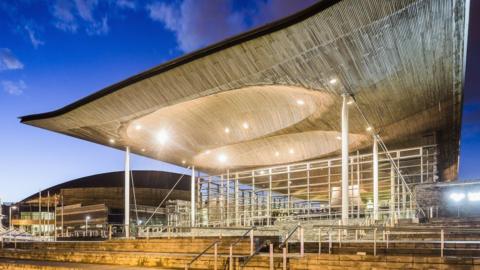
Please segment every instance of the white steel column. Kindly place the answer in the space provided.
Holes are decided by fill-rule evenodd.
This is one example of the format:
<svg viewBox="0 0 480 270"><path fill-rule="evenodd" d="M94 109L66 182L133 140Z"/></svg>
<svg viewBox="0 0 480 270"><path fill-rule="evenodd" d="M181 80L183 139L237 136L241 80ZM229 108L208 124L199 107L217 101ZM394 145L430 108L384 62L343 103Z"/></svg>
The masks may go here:
<svg viewBox="0 0 480 270"><path fill-rule="evenodd" d="M192 166L191 181L191 218L191 227L195 227L196 208L196 200L195 195L196 191L195 186L195 168L196 167Z"/></svg>
<svg viewBox="0 0 480 270"><path fill-rule="evenodd" d="M234 186L235 194L234 193L235 207L234 209L235 213L235 225L238 226L240 225L239 210L239 186L238 173L235 174Z"/></svg>
<svg viewBox="0 0 480 270"><path fill-rule="evenodd" d="M126 147L125 152L125 162L124 193L124 215L125 237L129 239L130 233L129 227L130 215L130 151L129 147Z"/></svg>
<svg viewBox="0 0 480 270"><path fill-rule="evenodd" d="M393 217L395 212L395 172L393 164L391 164L390 179L390 216Z"/></svg>
<svg viewBox="0 0 480 270"><path fill-rule="evenodd" d="M379 184L379 172L378 167L379 169L378 160L378 146L377 137L375 134L373 137L373 215L375 220L379 220L379 190L378 192Z"/></svg>
<svg viewBox="0 0 480 270"><path fill-rule="evenodd" d="M349 140L348 136L349 132L348 111L348 103L347 105L348 98L348 94L343 94L342 97L343 98L341 120L341 137L342 167L341 178L342 176L342 221L344 225L347 223L349 215L348 211L349 209L349 193L348 195L349 187L349 148Z"/></svg>

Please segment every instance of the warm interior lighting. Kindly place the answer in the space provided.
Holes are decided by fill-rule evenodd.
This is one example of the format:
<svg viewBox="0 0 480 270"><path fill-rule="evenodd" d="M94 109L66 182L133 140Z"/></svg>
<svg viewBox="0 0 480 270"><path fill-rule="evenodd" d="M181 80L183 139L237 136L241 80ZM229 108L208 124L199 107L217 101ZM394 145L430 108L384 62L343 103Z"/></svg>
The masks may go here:
<svg viewBox="0 0 480 270"><path fill-rule="evenodd" d="M109 143L114 144L115 142L115 140L113 139L109 139Z"/></svg>
<svg viewBox="0 0 480 270"><path fill-rule="evenodd" d="M181 163L184 164L186 163L186 160L182 160Z"/></svg>
<svg viewBox="0 0 480 270"><path fill-rule="evenodd" d="M297 104L301 106L305 104L304 100L300 99L299 98L296 102Z"/></svg>
<svg viewBox="0 0 480 270"><path fill-rule="evenodd" d="M262 175L265 175L267 173L265 172L267 171L263 170L259 172L261 176Z"/></svg>
<svg viewBox="0 0 480 270"><path fill-rule="evenodd" d="M224 154L220 154L218 157L218 161L222 163L226 162L227 158L228 157Z"/></svg>
<svg viewBox="0 0 480 270"><path fill-rule="evenodd" d="M347 105L349 105L353 104L353 100L351 99L347 101Z"/></svg>
<svg viewBox="0 0 480 270"><path fill-rule="evenodd" d="M451 197L449 198L453 200L453 201L458 202L464 199L465 198L465 194L464 193L460 193L454 192L452 193L451 193L449 197Z"/></svg>
<svg viewBox="0 0 480 270"><path fill-rule="evenodd" d="M139 124L137 124L134 126L135 130L141 130L142 128L143 127Z"/></svg>
<svg viewBox="0 0 480 270"><path fill-rule="evenodd" d="M281 154L277 151L275 153L276 158L277 157Z"/></svg>
<svg viewBox="0 0 480 270"><path fill-rule="evenodd" d="M142 148L141 151L144 152L145 152L145 148Z"/></svg>
<svg viewBox="0 0 480 270"><path fill-rule="evenodd" d="M90 220L92 218L90 216L86 216L86 220Z"/></svg>
<svg viewBox="0 0 480 270"><path fill-rule="evenodd" d="M248 129L249 128L249 124L246 122L245 121L242 125L242 126L244 129Z"/></svg>
<svg viewBox="0 0 480 270"><path fill-rule="evenodd" d="M294 150L293 149L289 149L289 154L294 154Z"/></svg>
<svg viewBox="0 0 480 270"><path fill-rule="evenodd" d="M224 130L224 132L228 134L229 132L230 134L230 130L227 126Z"/></svg>
<svg viewBox="0 0 480 270"><path fill-rule="evenodd" d="M467 195L469 201L480 201L480 192L469 192Z"/></svg>
<svg viewBox="0 0 480 270"><path fill-rule="evenodd" d="M162 145L165 144L168 139L168 135L166 131L165 130L161 130L157 135L157 139Z"/></svg>
<svg viewBox="0 0 480 270"><path fill-rule="evenodd" d="M211 153L211 151L210 150L206 150L205 153L207 155Z"/></svg>
<svg viewBox="0 0 480 270"><path fill-rule="evenodd" d="M337 79L334 78L330 80L329 83L332 84L332 85L337 83Z"/></svg>
<svg viewBox="0 0 480 270"><path fill-rule="evenodd" d="M372 131L372 127L370 126L369 126L365 129L368 131Z"/></svg>
<svg viewBox="0 0 480 270"><path fill-rule="evenodd" d="M341 140L341 137L340 136L336 136L337 141L338 140Z"/></svg>

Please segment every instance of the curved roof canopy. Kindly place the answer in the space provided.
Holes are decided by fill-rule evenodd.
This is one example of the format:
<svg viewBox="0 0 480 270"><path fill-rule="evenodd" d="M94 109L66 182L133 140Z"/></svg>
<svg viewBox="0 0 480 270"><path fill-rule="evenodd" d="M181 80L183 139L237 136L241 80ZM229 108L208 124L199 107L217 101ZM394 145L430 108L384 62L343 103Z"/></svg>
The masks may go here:
<svg viewBox="0 0 480 270"><path fill-rule="evenodd" d="M338 137L340 129L341 94L347 93L353 96L364 115L388 145L404 145L419 142L425 133L437 133L445 177L454 178L456 174L459 141L461 102L463 85L464 59L465 0L376 0L366 1L350 0L338 1L324 0L305 10L284 19L247 32L154 68L118 83L56 111L22 117L21 122L120 149L129 146L133 153L176 164L193 164L207 172L225 168L236 169L299 161L331 155L341 149ZM350 116L350 146L352 150L367 149L371 144L371 135L366 130L366 121L352 105Z"/></svg>

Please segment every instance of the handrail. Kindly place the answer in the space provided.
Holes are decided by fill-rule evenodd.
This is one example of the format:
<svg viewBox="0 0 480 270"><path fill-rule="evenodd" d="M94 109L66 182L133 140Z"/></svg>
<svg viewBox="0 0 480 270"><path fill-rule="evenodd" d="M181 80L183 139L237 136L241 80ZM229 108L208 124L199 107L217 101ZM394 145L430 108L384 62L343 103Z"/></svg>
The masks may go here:
<svg viewBox="0 0 480 270"><path fill-rule="evenodd" d="M297 224L293 229L288 232L286 237L279 246L281 248L285 247L288 241L298 228L302 227L301 226L300 224Z"/></svg>
<svg viewBox="0 0 480 270"><path fill-rule="evenodd" d="M236 241L235 241L231 244L229 245L232 247L236 246L239 242L243 239L252 231L256 229L256 227L252 227L250 228L242 235L237 238Z"/></svg>
<svg viewBox="0 0 480 270"><path fill-rule="evenodd" d="M190 262L185 265L185 269L187 269L197 260L203 255L211 248L217 244L218 243L222 241L222 239L217 239L208 246L203 251L193 258Z"/></svg>
<svg viewBox="0 0 480 270"><path fill-rule="evenodd" d="M262 248L266 247L271 243L270 240L265 240L253 253L246 257L242 263L242 268L245 267L252 258L259 253Z"/></svg>

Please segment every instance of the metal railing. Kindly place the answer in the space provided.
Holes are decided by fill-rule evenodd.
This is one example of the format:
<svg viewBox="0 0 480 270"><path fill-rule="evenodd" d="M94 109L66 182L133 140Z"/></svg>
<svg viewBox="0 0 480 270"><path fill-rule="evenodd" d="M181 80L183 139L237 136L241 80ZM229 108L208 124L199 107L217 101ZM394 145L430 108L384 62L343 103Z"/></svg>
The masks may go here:
<svg viewBox="0 0 480 270"><path fill-rule="evenodd" d="M269 247L270 249L270 254L273 254L273 245L270 240L265 240L264 242L257 247L253 253L243 259L241 266L243 268L248 264L253 257L260 253L260 251L264 248Z"/></svg>
<svg viewBox="0 0 480 270"><path fill-rule="evenodd" d="M200 253L193 258L190 262L185 265L185 270L188 270L190 266L202 256L210 249L213 247L214 247L214 270L218 269L217 268L218 249L218 243L219 243L223 240L220 238L211 243L211 244Z"/></svg>

